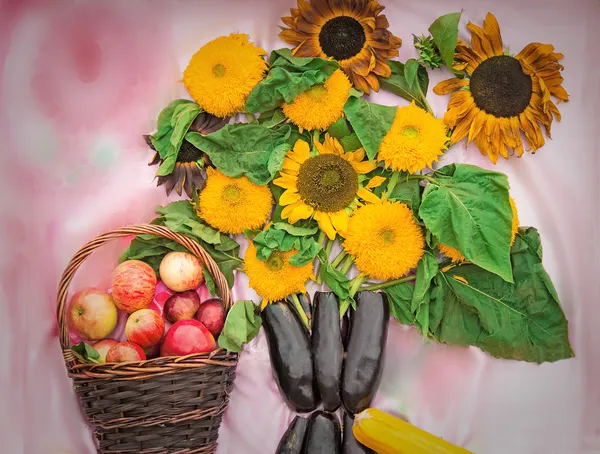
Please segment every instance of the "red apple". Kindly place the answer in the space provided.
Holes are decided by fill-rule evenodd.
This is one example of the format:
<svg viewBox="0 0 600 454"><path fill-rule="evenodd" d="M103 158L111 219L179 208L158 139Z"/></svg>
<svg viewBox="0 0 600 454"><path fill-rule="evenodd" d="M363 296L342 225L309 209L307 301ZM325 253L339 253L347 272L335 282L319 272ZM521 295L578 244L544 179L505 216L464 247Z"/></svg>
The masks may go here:
<svg viewBox="0 0 600 454"><path fill-rule="evenodd" d="M214 338L207 328L199 321L192 319L177 321L168 331L163 341L161 348L161 356L183 356L195 353L203 353L213 351L216 347L216 343Z"/></svg>
<svg viewBox="0 0 600 454"><path fill-rule="evenodd" d="M174 252L167 253L161 262L159 270L161 279L168 288L176 292L182 292L195 289L203 282L203 272L200 260L195 256L191 254L183 252Z"/></svg>
<svg viewBox="0 0 600 454"><path fill-rule="evenodd" d="M118 341L114 339L108 338L109 339L104 339L97 342L93 344L93 348L99 353L98 363L106 363L106 357L108 352L114 345L118 344Z"/></svg>
<svg viewBox="0 0 600 454"><path fill-rule="evenodd" d="M71 298L67 312L67 321L70 328L81 338L87 340L99 340L108 336L113 330L117 323L117 308L110 295L105 291L95 288L90 288L79 291Z"/></svg>
<svg viewBox="0 0 600 454"><path fill-rule="evenodd" d="M160 349L161 345L162 344L158 343L152 347L148 347L143 349L147 359L149 359L156 358L160 356Z"/></svg>
<svg viewBox="0 0 600 454"><path fill-rule="evenodd" d="M128 260L117 266L112 275L112 297L118 309L130 313L134 312L137 310L147 308L153 300L157 283L156 272L147 264L138 260Z"/></svg>
<svg viewBox="0 0 600 454"><path fill-rule="evenodd" d="M213 336L217 337L222 330L225 322L226 316L223 304L220 299L214 298L202 303L196 315L196 319L204 324Z"/></svg>
<svg viewBox="0 0 600 454"><path fill-rule="evenodd" d="M113 346L108 352L106 356L106 362L111 363L116 362L139 361L146 360L146 356L142 348L138 345L132 342L120 342Z"/></svg>
<svg viewBox="0 0 600 454"><path fill-rule="evenodd" d="M133 342L143 348L151 347L159 343L163 336L165 327L164 319L155 311L151 309L141 309L129 315L125 328L125 334L128 341Z"/></svg>
<svg viewBox="0 0 600 454"><path fill-rule="evenodd" d="M180 320L194 318L200 306L200 299L196 291L192 290L180 293L176 293L169 297L164 306L164 314L167 320L174 323Z"/></svg>

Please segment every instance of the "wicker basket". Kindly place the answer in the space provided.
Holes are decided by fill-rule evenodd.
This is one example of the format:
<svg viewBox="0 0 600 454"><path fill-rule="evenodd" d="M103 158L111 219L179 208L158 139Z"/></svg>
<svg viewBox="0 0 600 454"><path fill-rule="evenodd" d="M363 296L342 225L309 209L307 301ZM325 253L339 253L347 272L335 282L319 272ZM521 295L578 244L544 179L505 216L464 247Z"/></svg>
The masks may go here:
<svg viewBox="0 0 600 454"><path fill-rule="evenodd" d="M195 241L158 225L136 225L115 230L99 236L82 247L68 264L60 282L57 299L57 312L60 340L67 369L83 409L95 431L99 453L168 453L172 454L213 453L216 448L221 417L227 406L237 363L237 355L220 349L208 354L195 354L182 357L164 357L138 362L103 364L81 363L71 352L66 317L67 297L69 286L76 271L93 251L112 240L133 235L152 234L173 240L185 247L205 264L214 280L226 309L231 307L231 296L225 278L211 257Z"/></svg>

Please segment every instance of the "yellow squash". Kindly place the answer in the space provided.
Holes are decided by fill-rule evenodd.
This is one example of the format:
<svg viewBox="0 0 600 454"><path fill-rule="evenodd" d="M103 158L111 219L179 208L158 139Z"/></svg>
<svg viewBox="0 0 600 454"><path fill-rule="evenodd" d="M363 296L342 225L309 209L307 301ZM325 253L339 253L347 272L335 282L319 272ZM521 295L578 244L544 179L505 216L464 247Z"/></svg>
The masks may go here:
<svg viewBox="0 0 600 454"><path fill-rule="evenodd" d="M353 431L355 438L364 445L380 454L472 454L471 452L450 443L389 414L374 408L369 408L355 416Z"/></svg>

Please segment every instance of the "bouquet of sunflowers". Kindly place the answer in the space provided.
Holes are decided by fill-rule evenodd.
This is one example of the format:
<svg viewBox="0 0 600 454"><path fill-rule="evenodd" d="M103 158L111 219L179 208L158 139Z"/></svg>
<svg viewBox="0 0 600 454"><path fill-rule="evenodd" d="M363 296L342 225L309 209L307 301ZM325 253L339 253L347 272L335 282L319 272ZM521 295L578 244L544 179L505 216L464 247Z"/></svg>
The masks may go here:
<svg viewBox="0 0 600 454"><path fill-rule="evenodd" d="M403 41L392 33L378 1L337 2L325 0L298 1L279 36L294 47L267 52L253 44L245 34L233 34L210 41L194 54L183 74L183 82L192 99L175 99L159 114L156 132L145 139L154 152L159 185L190 198L157 208L159 216L153 222L193 237L212 255L232 286L235 270L244 271L263 305L289 298L297 304L309 281L325 285L341 300L340 315L356 305L354 296L361 290L382 290L387 296L391 313L400 323L413 325L427 338L461 346L474 345L496 357L541 363L573 357L565 317L551 281L543 267L540 235L534 227L519 227L517 209L504 174L465 164L451 164L437 169L436 162L451 147L466 138L493 161L541 148L544 143L542 126L549 136L553 118L561 118L553 99L568 101L562 82L560 59L552 45L532 43L515 56L504 48L496 18L489 13L481 27L469 22L471 45L458 39L460 12L441 16L429 27L429 35L413 38L419 57L403 63L394 59ZM235 351L257 334L261 316L240 301L232 310L218 344ZM122 257L142 259L156 267L159 256L176 247L167 240L145 237L135 239ZM437 95L452 93L444 118L436 118L427 101L430 69L447 69L453 76L432 89ZM382 88L397 95L402 106L385 106L368 101L364 95ZM240 258L240 242L249 242L244 258Z"/></svg>

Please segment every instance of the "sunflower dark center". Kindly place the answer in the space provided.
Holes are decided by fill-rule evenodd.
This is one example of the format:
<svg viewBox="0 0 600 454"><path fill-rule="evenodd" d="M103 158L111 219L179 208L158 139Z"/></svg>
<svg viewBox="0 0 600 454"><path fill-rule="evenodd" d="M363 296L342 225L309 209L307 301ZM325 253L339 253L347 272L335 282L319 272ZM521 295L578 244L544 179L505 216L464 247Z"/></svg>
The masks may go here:
<svg viewBox="0 0 600 454"><path fill-rule="evenodd" d="M393 244L393 243L395 239L395 234L393 230L389 228L385 228L380 231L380 236L384 243L387 244Z"/></svg>
<svg viewBox="0 0 600 454"><path fill-rule="evenodd" d="M366 41L366 36L362 25L354 18L347 16L338 16L328 21L323 25L319 34L319 42L323 51L328 57L332 57L337 60L344 60L352 57L358 54L362 49Z"/></svg>
<svg viewBox="0 0 600 454"><path fill-rule="evenodd" d="M495 56L483 61L476 69L471 76L470 89L476 105L487 113L497 117L509 117L516 116L523 112L529 104L532 96L532 80L530 76L524 73L518 60L510 56Z"/></svg>
<svg viewBox="0 0 600 454"><path fill-rule="evenodd" d="M278 271L282 269L285 263L285 260L282 254L278 251L273 251L267 260L266 259L266 264L268 268L272 271Z"/></svg>
<svg viewBox="0 0 600 454"><path fill-rule="evenodd" d="M217 64L212 68L212 72L214 76L218 77L222 77L225 75L226 71L226 70L225 66L221 64Z"/></svg>
<svg viewBox="0 0 600 454"><path fill-rule="evenodd" d="M188 141L184 139L180 148L177 158L177 162L184 163L199 161L202 157L202 152Z"/></svg>
<svg viewBox="0 0 600 454"><path fill-rule="evenodd" d="M304 202L319 211L328 212L335 212L343 209L353 201L358 189L358 175L350 163L337 155L325 154L310 158L301 165L298 176L298 191Z"/></svg>

